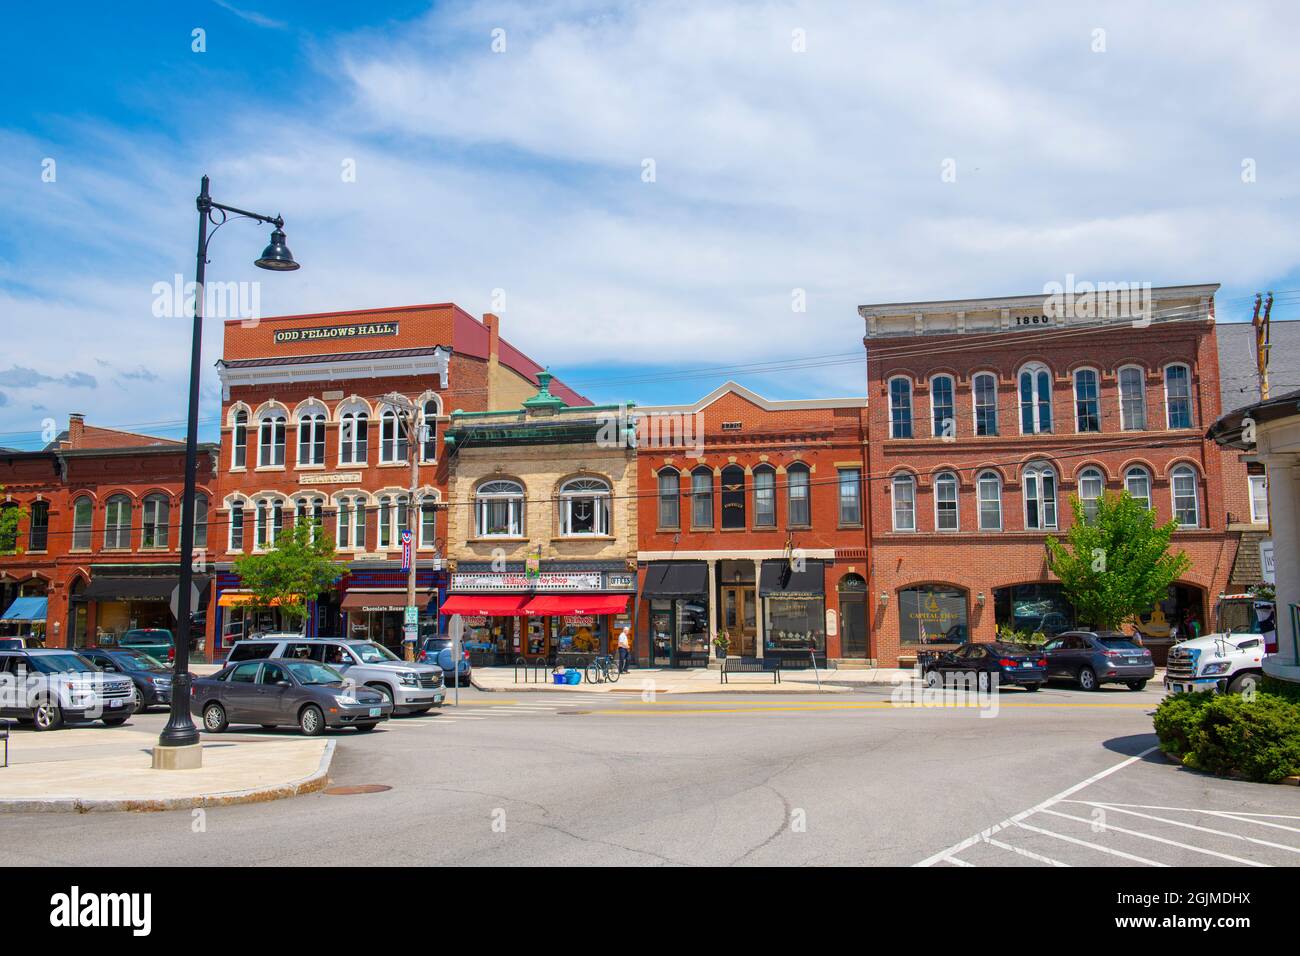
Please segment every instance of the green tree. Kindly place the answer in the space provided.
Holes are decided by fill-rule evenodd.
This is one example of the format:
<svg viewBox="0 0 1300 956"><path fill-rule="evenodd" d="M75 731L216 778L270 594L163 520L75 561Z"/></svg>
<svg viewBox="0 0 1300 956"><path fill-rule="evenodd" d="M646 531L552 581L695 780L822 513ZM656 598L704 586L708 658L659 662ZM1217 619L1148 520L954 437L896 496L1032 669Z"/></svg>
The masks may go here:
<svg viewBox="0 0 1300 956"><path fill-rule="evenodd" d="M347 569L346 565L334 561L335 546L332 538L323 532L318 522L304 519L297 521L278 535L275 548L267 552L248 555L237 560L234 567L243 585L252 592L254 605L260 607L278 606L287 618L296 625L301 623L307 612L307 602L314 600L330 588Z"/></svg>
<svg viewBox="0 0 1300 956"><path fill-rule="evenodd" d="M0 507L0 553L7 554L15 554L20 552L19 522L28 516L27 508L13 504L7 504ZM0 485L0 495L5 491L5 487Z"/></svg>
<svg viewBox="0 0 1300 956"><path fill-rule="evenodd" d="M1157 602L1166 598L1169 586L1187 571L1192 562L1183 551L1171 555L1169 547L1175 521L1156 527L1155 512L1126 493L1106 494L1096 502L1095 516L1086 521L1084 509L1077 496L1070 496L1075 521L1066 534L1064 544L1051 535L1047 539L1048 565L1062 583L1066 595L1082 620L1100 629L1117 629L1127 620L1150 610Z"/></svg>

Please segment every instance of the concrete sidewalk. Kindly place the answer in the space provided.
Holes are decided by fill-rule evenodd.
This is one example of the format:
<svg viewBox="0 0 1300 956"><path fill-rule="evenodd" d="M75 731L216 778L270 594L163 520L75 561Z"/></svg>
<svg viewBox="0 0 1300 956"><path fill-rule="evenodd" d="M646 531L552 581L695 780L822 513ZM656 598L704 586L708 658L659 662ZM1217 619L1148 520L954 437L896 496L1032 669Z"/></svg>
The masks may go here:
<svg viewBox="0 0 1300 956"><path fill-rule="evenodd" d="M328 738L268 738L202 735L203 767L193 770L163 771L151 769L151 751L158 729L137 724L114 729L93 723L39 733L27 727L11 730L8 767L0 770L0 812L167 810L269 801L324 788L336 741Z"/></svg>
<svg viewBox="0 0 1300 956"><path fill-rule="evenodd" d="M523 668L519 672L519 682L515 683L515 670L510 667L488 667L474 669L471 682L480 690L516 693L525 692L589 693L594 694L641 693L651 689L657 694L780 693L787 694L846 693L872 686L890 686L911 681L914 675L912 669L880 668L781 671L781 683L775 683L770 673L728 674L728 683L721 683L719 670L702 668L680 669L639 667L630 669L617 683L589 684L584 677L579 685L556 685L552 683L524 682Z"/></svg>

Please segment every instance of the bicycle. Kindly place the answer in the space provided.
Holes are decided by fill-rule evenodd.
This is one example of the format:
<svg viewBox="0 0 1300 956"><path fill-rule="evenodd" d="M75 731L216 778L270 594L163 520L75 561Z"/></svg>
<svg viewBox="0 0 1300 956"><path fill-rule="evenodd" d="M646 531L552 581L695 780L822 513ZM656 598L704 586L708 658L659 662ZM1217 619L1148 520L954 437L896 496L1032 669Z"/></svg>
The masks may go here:
<svg viewBox="0 0 1300 956"><path fill-rule="evenodd" d="M620 676L617 663L611 655L594 657L586 667L586 676L589 683L617 682Z"/></svg>

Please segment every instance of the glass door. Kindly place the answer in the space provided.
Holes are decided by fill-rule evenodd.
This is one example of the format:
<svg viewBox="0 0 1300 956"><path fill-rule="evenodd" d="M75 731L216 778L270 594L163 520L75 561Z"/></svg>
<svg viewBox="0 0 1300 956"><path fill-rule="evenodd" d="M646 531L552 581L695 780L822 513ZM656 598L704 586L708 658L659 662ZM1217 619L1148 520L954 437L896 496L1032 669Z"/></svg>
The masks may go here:
<svg viewBox="0 0 1300 956"><path fill-rule="evenodd" d="M727 631L730 640L728 656L756 656L756 596L754 586L724 585L722 591L723 628Z"/></svg>

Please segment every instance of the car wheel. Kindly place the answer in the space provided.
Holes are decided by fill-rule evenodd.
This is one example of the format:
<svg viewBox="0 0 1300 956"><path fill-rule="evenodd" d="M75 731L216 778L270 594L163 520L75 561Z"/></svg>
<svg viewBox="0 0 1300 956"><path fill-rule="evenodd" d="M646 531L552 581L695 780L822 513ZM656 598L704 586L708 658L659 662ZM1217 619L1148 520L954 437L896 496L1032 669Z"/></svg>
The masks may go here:
<svg viewBox="0 0 1300 956"><path fill-rule="evenodd" d="M991 678L991 673L987 671L979 671L976 676L976 689L984 693L990 691L992 685Z"/></svg>
<svg viewBox="0 0 1300 956"><path fill-rule="evenodd" d="M113 727L122 725L127 721L128 717L114 717L110 718L103 718L103 723L107 726Z"/></svg>
<svg viewBox="0 0 1300 956"><path fill-rule="evenodd" d="M325 720L322 712L317 705L307 705L299 714L299 727L304 736L316 736L322 733L325 728Z"/></svg>
<svg viewBox="0 0 1300 956"><path fill-rule="evenodd" d="M47 701L42 701L37 704L33 712L32 722L35 730L42 731L57 729L63 722L59 707Z"/></svg>
<svg viewBox="0 0 1300 956"><path fill-rule="evenodd" d="M1230 693L1240 694L1243 693L1254 693L1259 690L1260 682L1260 675L1255 673L1246 673L1238 676L1231 681L1228 688Z"/></svg>
<svg viewBox="0 0 1300 956"><path fill-rule="evenodd" d="M1133 691L1140 691L1144 689L1147 683L1147 680L1140 680L1128 682L1129 689Z"/></svg>
<svg viewBox="0 0 1300 956"><path fill-rule="evenodd" d="M367 687L375 691L385 698L385 701L390 704L394 704L394 694L391 688L384 684L366 684Z"/></svg>
<svg viewBox="0 0 1300 956"><path fill-rule="evenodd" d="M1079 686L1086 691L1095 691L1099 687L1096 675L1091 667L1085 667L1080 670L1078 677Z"/></svg>
<svg viewBox="0 0 1300 956"><path fill-rule="evenodd" d="M207 705L203 711L203 722L205 730L214 733L224 732L228 726L227 716L223 706L215 702Z"/></svg>
<svg viewBox="0 0 1300 956"><path fill-rule="evenodd" d="M1030 692L1036 692L1040 689L1042 685L1037 683L1023 685L1024 689Z"/></svg>
<svg viewBox="0 0 1300 956"><path fill-rule="evenodd" d="M931 670L925 674L926 685L931 688L941 688L943 681L942 676L940 672L936 670Z"/></svg>
<svg viewBox="0 0 1300 956"><path fill-rule="evenodd" d="M368 723L361 723L354 725L357 732L369 732L374 730L377 725L373 721Z"/></svg>

